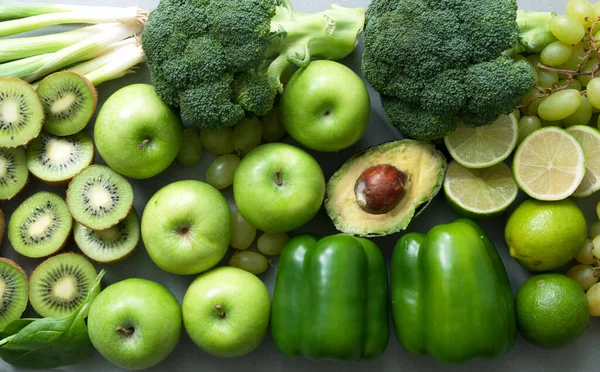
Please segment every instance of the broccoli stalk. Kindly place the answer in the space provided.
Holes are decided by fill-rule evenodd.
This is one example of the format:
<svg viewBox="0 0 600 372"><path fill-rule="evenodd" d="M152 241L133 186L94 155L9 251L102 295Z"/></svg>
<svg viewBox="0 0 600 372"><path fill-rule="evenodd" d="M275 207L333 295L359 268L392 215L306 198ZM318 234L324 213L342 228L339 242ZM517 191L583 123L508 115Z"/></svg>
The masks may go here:
<svg viewBox="0 0 600 372"><path fill-rule="evenodd" d="M291 66L306 67L314 57L335 60L344 58L355 49L365 21L365 12L363 8L352 9L334 5L329 9L312 15L294 11L289 0L207 0L203 1L185 0L161 0L157 8L151 13L142 37L142 44L147 60L153 84L157 92L166 103L179 108L185 119L203 129L216 129L234 125L246 115L264 115L272 109L277 94L282 91L281 75Z"/></svg>
<svg viewBox="0 0 600 372"><path fill-rule="evenodd" d="M517 12L517 23L519 27L518 43L512 49L508 50L505 54L510 56L524 52L531 53L540 53L549 44L557 40L552 33L550 29L550 19L557 13L549 12L526 11L519 9Z"/></svg>
<svg viewBox="0 0 600 372"><path fill-rule="evenodd" d="M313 57L336 60L344 58L355 49L358 39L358 35L362 32L365 19L365 12L363 8L345 8L335 4L331 4L331 9L314 14L308 14L294 11L289 0L283 0L281 6L276 7L276 14L271 20L271 30L273 34L273 40L265 55L267 61L272 60L269 65L267 74L278 82L280 93L283 89L283 85L279 82L283 72L292 65L302 68L307 66Z"/></svg>

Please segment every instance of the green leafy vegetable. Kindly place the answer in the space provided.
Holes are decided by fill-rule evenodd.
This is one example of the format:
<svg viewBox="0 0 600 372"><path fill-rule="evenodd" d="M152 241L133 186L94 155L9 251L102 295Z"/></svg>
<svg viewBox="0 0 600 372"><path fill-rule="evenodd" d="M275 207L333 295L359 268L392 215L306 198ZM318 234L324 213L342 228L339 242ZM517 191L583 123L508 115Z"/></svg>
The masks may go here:
<svg viewBox="0 0 600 372"><path fill-rule="evenodd" d="M37 369L46 369L75 364L85 358L91 344L89 339L85 320L90 306L95 296L93 295L105 272L103 269L98 275L85 300L80 307L67 317L59 318L25 319L19 319L11 323L0 332L0 356L4 361L17 367Z"/></svg>

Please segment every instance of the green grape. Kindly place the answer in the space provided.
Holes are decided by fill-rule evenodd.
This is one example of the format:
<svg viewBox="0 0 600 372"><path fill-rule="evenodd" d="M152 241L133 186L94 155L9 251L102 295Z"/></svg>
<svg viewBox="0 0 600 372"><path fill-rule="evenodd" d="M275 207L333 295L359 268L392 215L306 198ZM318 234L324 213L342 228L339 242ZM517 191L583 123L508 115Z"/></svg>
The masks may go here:
<svg viewBox="0 0 600 372"><path fill-rule="evenodd" d="M581 70L582 73L591 73L595 67L598 63L599 62L597 58L593 58L593 59L588 60L583 66ZM585 88L589 82L592 78L591 75L580 75L576 78L581 84Z"/></svg>
<svg viewBox="0 0 600 372"><path fill-rule="evenodd" d="M257 241L257 247L260 252L266 255L279 255L282 251L289 238L288 233L274 233L266 232L260 236Z"/></svg>
<svg viewBox="0 0 600 372"><path fill-rule="evenodd" d="M572 44L570 45L578 44L583 38L585 34L584 26L578 21L578 19L568 15L556 15L550 21L550 28L552 33L557 39L566 44Z"/></svg>
<svg viewBox="0 0 600 372"><path fill-rule="evenodd" d="M582 86L580 82L577 80L570 80L570 81L567 79L563 80L559 80L558 85L560 87L565 87L569 89L571 89L582 90Z"/></svg>
<svg viewBox="0 0 600 372"><path fill-rule="evenodd" d="M595 20L599 19L600 17L600 1L593 6L593 16Z"/></svg>
<svg viewBox="0 0 600 372"><path fill-rule="evenodd" d="M226 154L218 157L211 163L206 171L206 179L207 183L218 189L223 189L232 185L236 169L239 165L240 159L236 154Z"/></svg>
<svg viewBox="0 0 600 372"><path fill-rule="evenodd" d="M189 128L184 130L184 134L183 139L180 150L176 158L179 163L184 166L192 166L196 164L201 157L202 153L202 145L199 134L198 130Z"/></svg>
<svg viewBox="0 0 600 372"><path fill-rule="evenodd" d="M231 237L230 244L233 248L240 250L245 250L251 246L256 236L256 228L249 224L240 213L239 211L234 211L232 215Z"/></svg>
<svg viewBox="0 0 600 372"><path fill-rule="evenodd" d="M600 108L600 77L596 77L596 78L591 79L587 86L587 97L589 101L594 107L599 108Z"/></svg>
<svg viewBox="0 0 600 372"><path fill-rule="evenodd" d="M520 105L527 106L526 110L529 115L537 115L539 106L545 98L539 98L542 94L538 89L534 88L531 90L522 97L520 101Z"/></svg>
<svg viewBox="0 0 600 372"><path fill-rule="evenodd" d="M542 123L538 116L532 115L527 116L523 116L519 121L518 126L519 131L518 134L518 143L522 142L524 138L538 129L542 128Z"/></svg>
<svg viewBox="0 0 600 372"><path fill-rule="evenodd" d="M599 235L595 237L594 237L592 241L593 246L592 250L593 254L596 258L600 260L600 235Z"/></svg>
<svg viewBox="0 0 600 372"><path fill-rule="evenodd" d="M556 84L558 83L558 74L555 72L545 70L540 68L537 72L538 79L537 81L537 85L542 87L551 88Z"/></svg>
<svg viewBox="0 0 600 372"><path fill-rule="evenodd" d="M542 127L547 127L551 126L558 127L562 127L564 123L563 120L551 121L543 119L540 119L542 124Z"/></svg>
<svg viewBox="0 0 600 372"><path fill-rule="evenodd" d="M546 46L542 51L540 55L540 59L543 64L554 67L568 62L573 54L573 46L565 44L559 41L555 41Z"/></svg>
<svg viewBox="0 0 600 372"><path fill-rule="evenodd" d="M512 113L516 118L518 120L520 119L521 115L520 109L516 108Z"/></svg>
<svg viewBox="0 0 600 372"><path fill-rule="evenodd" d="M593 243L591 239L586 239L586 240L583 246L580 251L579 251L575 257L576 261L580 263L580 264L584 264L591 265L596 263L596 260L593 254Z"/></svg>
<svg viewBox="0 0 600 372"><path fill-rule="evenodd" d="M271 111L261 118L262 132L262 139L266 142L275 142L280 140L286 135L286 131L282 124L280 117L280 111L278 107L274 107Z"/></svg>
<svg viewBox="0 0 600 372"><path fill-rule="evenodd" d="M541 63L540 55L538 54L533 54L526 57L532 67L535 69L537 69Z"/></svg>
<svg viewBox="0 0 600 372"><path fill-rule="evenodd" d="M585 27L589 27L591 23L589 20L593 18L594 14L594 10L591 4L586 0L569 0L566 5L566 14L575 18ZM588 20L585 19L588 18Z"/></svg>
<svg viewBox="0 0 600 372"><path fill-rule="evenodd" d="M231 128L226 127L216 130L202 130L200 134L200 138L203 146L209 151L214 154L221 155L233 153L234 150L232 136L233 132Z"/></svg>
<svg viewBox="0 0 600 372"><path fill-rule="evenodd" d="M233 254L229 261L229 266L236 267L247 271L256 275L264 273L268 268L269 263L265 256L260 253L252 251L241 251Z"/></svg>
<svg viewBox="0 0 600 372"><path fill-rule="evenodd" d="M563 120L565 126L584 125L588 125L592 117L593 113L593 107L589 100L587 96L581 96L582 100L581 105L575 112Z"/></svg>
<svg viewBox="0 0 600 372"><path fill-rule="evenodd" d="M591 316L600 316L600 282L592 286L586 293L587 298Z"/></svg>
<svg viewBox="0 0 600 372"><path fill-rule="evenodd" d="M260 145L262 137L262 126L260 121L256 116L251 118L245 118L235 125L233 131L233 143L234 151L241 156L245 155L254 148Z"/></svg>
<svg viewBox="0 0 600 372"><path fill-rule="evenodd" d="M591 287L598 282L598 270L594 269L592 266L588 265L579 264L572 267L566 272L566 275L578 282L579 286L585 291Z"/></svg>
<svg viewBox="0 0 600 372"><path fill-rule="evenodd" d="M575 112L581 105L582 100L580 92L574 89L567 89L559 91L553 93L549 96L539 105L538 114L541 119L552 121L562 120Z"/></svg>
<svg viewBox="0 0 600 372"><path fill-rule="evenodd" d="M600 220L598 221L596 221L590 225L588 233L588 235L590 239L594 239L595 237L600 235Z"/></svg>

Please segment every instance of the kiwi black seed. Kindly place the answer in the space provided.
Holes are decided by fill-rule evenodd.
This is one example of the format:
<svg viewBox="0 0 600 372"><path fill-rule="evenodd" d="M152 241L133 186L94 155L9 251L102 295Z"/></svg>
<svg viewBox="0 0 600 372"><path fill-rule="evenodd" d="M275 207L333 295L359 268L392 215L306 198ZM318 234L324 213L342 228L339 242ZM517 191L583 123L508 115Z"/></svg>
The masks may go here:
<svg viewBox="0 0 600 372"><path fill-rule="evenodd" d="M26 308L28 299L28 286L26 274L18 264L8 259L0 257L0 330L13 321L19 318Z"/></svg>
<svg viewBox="0 0 600 372"><path fill-rule="evenodd" d="M140 223L139 218L134 208L132 208L127 217L111 228L104 230L94 230L77 223L74 226L74 240L82 252L88 257L96 262L107 263L115 262L124 259L134 251L138 244L140 236Z"/></svg>
<svg viewBox="0 0 600 372"><path fill-rule="evenodd" d="M133 205L133 189L128 180L107 166L101 165L92 165L85 168L72 179L67 190L66 201L72 216L78 223L95 230L105 230L117 224L127 216Z"/></svg>
<svg viewBox="0 0 600 372"><path fill-rule="evenodd" d="M27 184L29 172L27 168L27 162L25 148L21 146L22 147L8 148L4 148L0 147L0 200L10 200L22 190L25 186Z"/></svg>
<svg viewBox="0 0 600 372"><path fill-rule="evenodd" d="M88 123L92 117L96 108L97 102L97 93L95 88L90 81L83 76L73 71L61 71L49 75L40 82L37 88L37 93L41 100L46 117L44 125L44 129L48 132L55 135L62 136L70 135L80 132Z"/></svg>
<svg viewBox="0 0 600 372"><path fill-rule="evenodd" d="M84 131L69 136L61 137L42 131L42 133L27 146L27 167L32 174L44 182L54 185L60 186L65 185L78 173L93 162L94 154L94 146L91 136Z"/></svg>
<svg viewBox="0 0 600 372"><path fill-rule="evenodd" d="M27 199L20 205L16 209L11 216L8 225L8 237L11 244L17 252L27 257L36 258L48 256L57 252L64 247L72 229L73 222L66 203L59 195L49 192L38 192Z"/></svg>
<svg viewBox="0 0 600 372"><path fill-rule="evenodd" d="M97 270L84 256L73 253L64 253L52 257L44 261L35 269L30 278L29 287L29 299L32 306L37 313L44 317L62 317L70 314L79 307L87 297L97 275ZM99 287L96 294L100 292Z"/></svg>
<svg viewBox="0 0 600 372"><path fill-rule="evenodd" d="M40 133L44 120L44 112L41 101L32 86L20 79L4 77L0 79L0 147L15 147L27 144Z"/></svg>

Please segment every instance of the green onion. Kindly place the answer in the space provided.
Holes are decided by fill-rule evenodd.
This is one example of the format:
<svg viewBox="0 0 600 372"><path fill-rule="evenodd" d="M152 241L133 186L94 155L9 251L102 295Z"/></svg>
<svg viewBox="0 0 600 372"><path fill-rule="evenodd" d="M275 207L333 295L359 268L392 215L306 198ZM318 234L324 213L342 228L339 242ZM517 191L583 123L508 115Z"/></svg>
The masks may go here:
<svg viewBox="0 0 600 372"><path fill-rule="evenodd" d="M72 12L59 12L37 15L29 17L0 22L0 37L12 35L34 30L45 27L62 24L84 23L85 24L108 23L139 24L143 24L147 21L148 15L147 11L141 9L136 7L120 8L106 8L100 7L95 10ZM107 12L106 9L112 9Z"/></svg>
<svg viewBox="0 0 600 372"><path fill-rule="evenodd" d="M8 76L17 77L29 82L33 82L50 73L79 62L87 61L107 52L110 48L111 44L136 34L144 28L142 24L131 25L115 24L114 26L98 34L73 44L58 51L0 64L0 76Z"/></svg>
<svg viewBox="0 0 600 372"><path fill-rule="evenodd" d="M88 6L65 4L30 3L14 2L2 1L0 4L0 21L22 18L51 13L60 12L99 12L106 13L119 11L122 8L114 7Z"/></svg>
<svg viewBox="0 0 600 372"><path fill-rule="evenodd" d="M100 24L86 27L66 32L41 36L18 38L0 39L0 62L5 62L57 51L70 45L98 34L114 26L114 24Z"/></svg>

